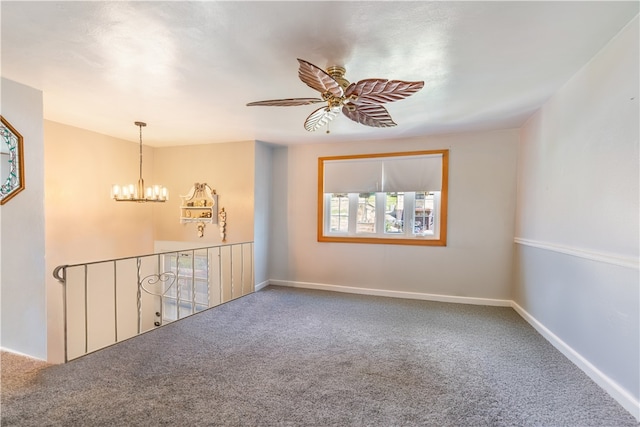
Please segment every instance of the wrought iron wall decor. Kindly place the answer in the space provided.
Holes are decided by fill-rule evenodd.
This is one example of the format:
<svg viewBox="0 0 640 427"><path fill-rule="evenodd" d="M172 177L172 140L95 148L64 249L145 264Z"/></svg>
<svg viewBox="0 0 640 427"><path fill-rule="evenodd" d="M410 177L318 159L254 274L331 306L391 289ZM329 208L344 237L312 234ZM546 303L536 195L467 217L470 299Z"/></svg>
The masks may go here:
<svg viewBox="0 0 640 427"><path fill-rule="evenodd" d="M14 197L25 188L24 164L23 149L23 138L3 116L0 116L1 123L0 132L2 136L2 143L0 143L0 155L1 159L0 164L0 204L4 204Z"/></svg>

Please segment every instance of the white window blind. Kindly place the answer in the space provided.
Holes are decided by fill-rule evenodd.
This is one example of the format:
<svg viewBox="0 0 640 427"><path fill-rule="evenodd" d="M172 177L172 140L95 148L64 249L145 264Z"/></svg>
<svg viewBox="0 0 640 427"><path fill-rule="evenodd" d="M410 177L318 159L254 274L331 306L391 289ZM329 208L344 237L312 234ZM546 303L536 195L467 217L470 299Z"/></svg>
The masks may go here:
<svg viewBox="0 0 640 427"><path fill-rule="evenodd" d="M440 191L442 186L442 154L427 155L397 156L375 158L330 160L324 161L324 193L355 193L378 192L415 191Z"/></svg>
<svg viewBox="0 0 640 427"><path fill-rule="evenodd" d="M435 155L411 156L404 156L385 158L383 164L383 179L382 192L416 191L440 191L442 186L442 154Z"/></svg>
<svg viewBox="0 0 640 427"><path fill-rule="evenodd" d="M333 160L324 162L324 193L356 193L377 192L381 191L382 185L382 159L350 159L348 160Z"/></svg>

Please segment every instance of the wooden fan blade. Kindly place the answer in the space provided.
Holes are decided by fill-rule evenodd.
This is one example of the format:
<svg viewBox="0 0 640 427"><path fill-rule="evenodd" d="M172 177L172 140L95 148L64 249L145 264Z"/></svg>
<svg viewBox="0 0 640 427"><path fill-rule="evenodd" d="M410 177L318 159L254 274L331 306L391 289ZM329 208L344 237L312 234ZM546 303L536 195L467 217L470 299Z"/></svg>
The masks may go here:
<svg viewBox="0 0 640 427"><path fill-rule="evenodd" d="M378 104L395 101L406 98L422 89L424 85L424 81L410 82L397 80L373 79L366 79L350 85L345 92L345 97L349 97L355 94L356 98L352 102L359 104Z"/></svg>
<svg viewBox="0 0 640 427"><path fill-rule="evenodd" d="M253 102L246 104L248 106L294 106L307 105L320 102L326 102L319 98L288 98L290 99L285 99L269 100Z"/></svg>
<svg viewBox="0 0 640 427"><path fill-rule="evenodd" d="M321 107L309 115L305 121L304 126L306 130L311 132L316 130L325 125L334 118L337 114L339 110L333 110L327 107Z"/></svg>
<svg viewBox="0 0 640 427"><path fill-rule="evenodd" d="M328 92L335 97L339 98L343 95L344 91L337 81L323 70L316 66L302 59L297 59L300 65L298 75L301 80L310 87L324 94L324 93Z"/></svg>
<svg viewBox="0 0 640 427"><path fill-rule="evenodd" d="M378 127L391 127L396 126L388 112L383 106L375 104L352 104L349 106L344 106L342 112L349 118L354 121L367 126ZM355 105L355 109L349 108Z"/></svg>

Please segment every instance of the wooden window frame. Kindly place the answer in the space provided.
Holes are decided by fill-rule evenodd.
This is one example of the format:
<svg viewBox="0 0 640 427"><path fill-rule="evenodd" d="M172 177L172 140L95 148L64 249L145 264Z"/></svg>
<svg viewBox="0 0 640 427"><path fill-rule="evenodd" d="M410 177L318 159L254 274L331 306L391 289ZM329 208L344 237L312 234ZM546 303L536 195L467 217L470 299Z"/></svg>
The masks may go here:
<svg viewBox="0 0 640 427"><path fill-rule="evenodd" d="M441 150L432 150L400 152L348 155L324 157L318 157L318 184L317 207L317 242L348 243L373 244L409 245L418 246L446 246L447 242L448 185L449 149ZM385 238L373 237L343 236L333 236L325 235L324 230L325 221L324 214L324 161L347 160L388 157L435 155L442 154L442 181L440 193L440 210L438 214L439 226L439 238L425 238L417 237L408 239L404 238L389 237Z"/></svg>

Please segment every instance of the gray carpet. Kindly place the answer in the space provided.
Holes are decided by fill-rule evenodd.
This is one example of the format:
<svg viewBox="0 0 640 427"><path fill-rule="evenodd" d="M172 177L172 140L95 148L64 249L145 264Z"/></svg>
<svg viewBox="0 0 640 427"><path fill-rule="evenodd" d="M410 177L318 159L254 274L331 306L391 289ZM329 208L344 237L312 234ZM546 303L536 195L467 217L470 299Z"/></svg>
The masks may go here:
<svg viewBox="0 0 640 427"><path fill-rule="evenodd" d="M197 426L637 426L635 419L546 341L510 308L488 307L355 295L269 286L266 289L65 364L45 367L25 386L2 391L2 426L151 426L160 425Z"/></svg>

